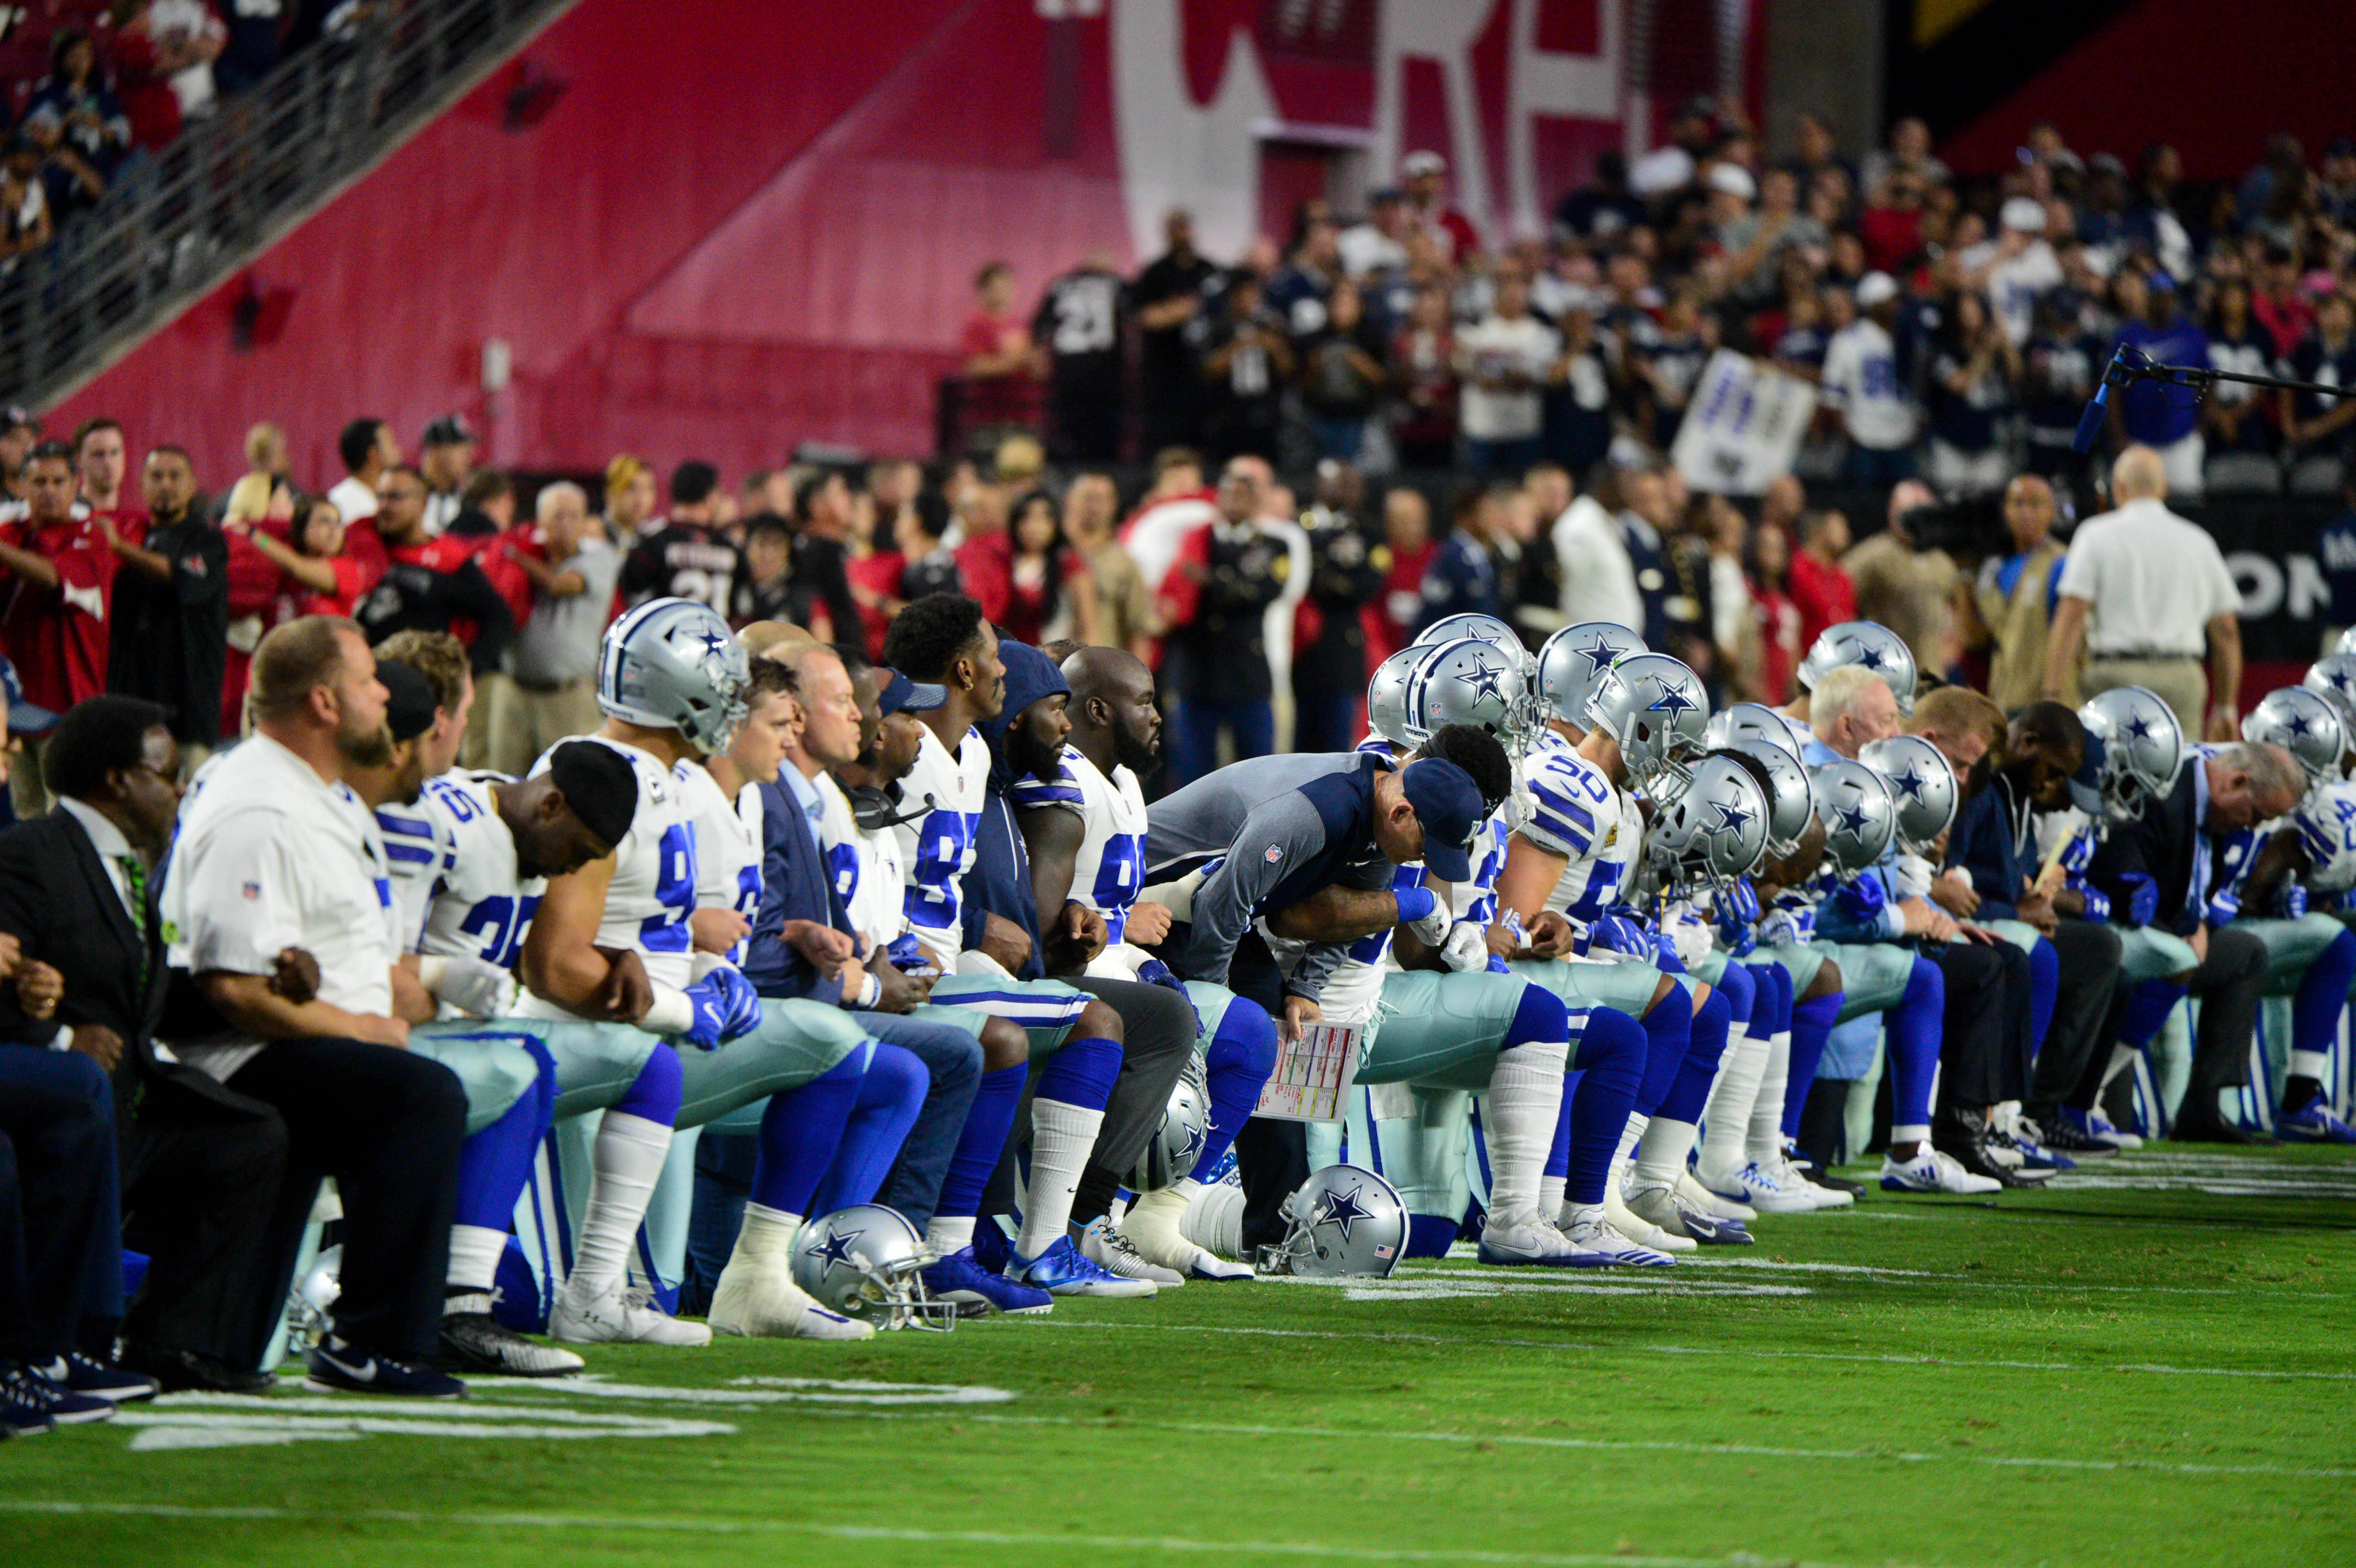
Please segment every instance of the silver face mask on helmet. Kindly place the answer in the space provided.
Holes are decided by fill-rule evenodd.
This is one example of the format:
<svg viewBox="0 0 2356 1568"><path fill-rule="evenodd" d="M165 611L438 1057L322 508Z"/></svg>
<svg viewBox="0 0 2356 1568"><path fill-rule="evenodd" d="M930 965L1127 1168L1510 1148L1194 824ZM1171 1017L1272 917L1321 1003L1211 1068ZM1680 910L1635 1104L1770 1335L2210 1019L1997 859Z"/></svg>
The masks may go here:
<svg viewBox="0 0 2356 1568"><path fill-rule="evenodd" d="M1601 728L1617 742L1630 777L1660 805L1688 775L1687 760L1704 748L1708 709L1705 689L1697 676L1682 662L1665 655L1647 653L1622 658L1603 674L1589 701L1589 728Z"/></svg>
<svg viewBox="0 0 2356 1568"><path fill-rule="evenodd" d="M2303 687L2319 694L2333 704L2341 718L2344 734L2352 743L2356 743L2356 654L2341 652L2328 656L2309 667L2302 680Z"/></svg>
<svg viewBox="0 0 2356 1568"><path fill-rule="evenodd" d="M1405 1253L1409 1232L1408 1212L1398 1191L1381 1175L1344 1163L1321 1168L1280 1206L1289 1227L1282 1243L1260 1248L1259 1272L1306 1277L1387 1277L1395 1271Z"/></svg>
<svg viewBox="0 0 2356 1568"><path fill-rule="evenodd" d="M1544 719L1563 720L1583 731L1589 728L1588 703L1604 671L1619 659L1649 651L1639 635L1615 623L1590 622L1573 624L1552 635L1539 651L1537 665L1537 699Z"/></svg>
<svg viewBox="0 0 2356 1568"><path fill-rule="evenodd" d="M2245 742L2281 745L2297 758L2310 788L2340 778L2340 759L2347 747L2346 729L2340 709L2326 697L2303 687L2280 688L2268 694L2244 720L2241 732Z"/></svg>
<svg viewBox="0 0 2356 1568"><path fill-rule="evenodd" d="M1711 749L1731 748L1745 741L1763 742L1782 750L1796 763L1803 761L1800 741L1782 715L1762 704L1739 701L1711 716L1706 730L1707 742Z"/></svg>
<svg viewBox="0 0 2356 1568"><path fill-rule="evenodd" d="M1404 692L1402 722L1408 745L1420 745L1437 731L1450 724L1467 724L1496 738L1510 752L1519 751L1526 739L1529 705L1521 665L1513 653L1483 641L1467 638L1431 647L1409 673Z"/></svg>
<svg viewBox="0 0 2356 1568"><path fill-rule="evenodd" d="M712 756L726 750L748 712L749 662L723 620L709 607L683 598L655 599L626 613L605 632L598 666L597 701L602 712L635 725L678 731L701 755Z"/></svg>
<svg viewBox="0 0 2356 1568"><path fill-rule="evenodd" d="M1136 1192L1165 1189L1191 1173L1206 1145L1210 1125L1210 1107L1204 1059L1193 1053L1173 1087L1162 1121L1149 1140L1129 1183Z"/></svg>
<svg viewBox="0 0 2356 1568"><path fill-rule="evenodd" d="M1812 774L1811 784L1817 816L1826 830L1826 860L1844 880L1876 863L1889 848L1896 833L1896 812L1889 787L1875 770L1859 762L1841 758L1820 767Z"/></svg>
<svg viewBox="0 0 2356 1568"><path fill-rule="evenodd" d="M829 1310L872 1324L878 1330L915 1328L946 1331L956 1326L958 1304L931 1298L919 1275L937 1257L910 1222L894 1209L873 1203L852 1206L807 1221L796 1232L792 1244L792 1281Z"/></svg>
<svg viewBox="0 0 2356 1568"><path fill-rule="evenodd" d="M1367 699L1369 730L1396 745L1410 747L1417 743L1406 739L1405 707L1407 682L1416 665L1437 650L1428 646L1411 645L1387 656L1370 677Z"/></svg>
<svg viewBox="0 0 2356 1568"><path fill-rule="evenodd" d="M2099 786L2106 819L2122 824L2135 818L2145 801L2163 799L2172 788L2185 755L2180 728L2173 710L2151 690L2138 687L2122 687L2100 693L2079 709L2081 722L2104 746Z"/></svg>
<svg viewBox="0 0 2356 1568"><path fill-rule="evenodd" d="M1901 716L1912 715L1917 674L1914 657L1904 641L1888 628L1875 623L1858 621L1833 625L1820 634L1797 669L1797 680L1802 688L1813 691L1820 679L1835 668L1857 665L1880 676L1889 684Z"/></svg>
<svg viewBox="0 0 2356 1568"><path fill-rule="evenodd" d="M1815 810L1806 769L1791 752L1769 741L1745 739L1726 748L1755 760L1768 775L1767 818L1767 848L1769 854L1779 859L1796 853Z"/></svg>
<svg viewBox="0 0 2356 1568"><path fill-rule="evenodd" d="M1954 821L1961 794L1951 764L1934 745L1918 736L1901 735L1872 742L1860 749L1858 759L1879 773L1889 787L1897 811L1897 835L1901 847L1917 855L1927 855L1932 845Z"/></svg>
<svg viewBox="0 0 2356 1568"><path fill-rule="evenodd" d="M1769 806L1755 779L1740 763L1723 756L1706 756L1694 764L1689 785L1656 815L1644 837L1644 857L1672 891L1685 891L1697 882L1717 886L1752 870L1767 849Z"/></svg>

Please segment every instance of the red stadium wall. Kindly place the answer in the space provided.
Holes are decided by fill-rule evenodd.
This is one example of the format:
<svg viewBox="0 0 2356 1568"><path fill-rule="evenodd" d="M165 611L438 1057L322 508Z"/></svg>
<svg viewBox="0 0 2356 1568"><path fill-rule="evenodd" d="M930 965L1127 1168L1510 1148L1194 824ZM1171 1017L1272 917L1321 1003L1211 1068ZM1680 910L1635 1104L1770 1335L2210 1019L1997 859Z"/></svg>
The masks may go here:
<svg viewBox="0 0 2356 1568"><path fill-rule="evenodd" d="M591 467L625 446L664 464L693 453L739 474L815 439L890 453L929 449L933 379L948 366L980 261L1011 259L1027 292L1095 249L1128 266L1151 250L1165 207L1192 206L1209 253L1232 256L1261 223L1260 148L1269 146L1272 197L1302 144L1357 153L1377 172L1419 146L1450 155L1462 204L1493 240L1535 230L1556 196L1633 123L1655 123L1659 94L1627 91L1625 7L1614 0L916 0L867 7L712 0L678 14L626 0L585 0L530 45L523 60L566 88L545 120L520 133L502 127L503 72L255 262L246 278L293 297L283 335L237 351L228 324L244 278L212 294L53 411L59 421L106 411L141 441L179 439L214 484L237 472L245 426L272 417L294 436L298 480L332 481L336 429L359 412L387 416L407 444L439 413L462 410L486 429L487 461L523 467ZM1757 27L1749 6L1664 3L1647 81L1684 91L1694 62L1733 59L1740 84L1757 80ZM512 381L485 392L484 348L508 345ZM1731 52L1694 32L1720 24L1738 28Z"/></svg>

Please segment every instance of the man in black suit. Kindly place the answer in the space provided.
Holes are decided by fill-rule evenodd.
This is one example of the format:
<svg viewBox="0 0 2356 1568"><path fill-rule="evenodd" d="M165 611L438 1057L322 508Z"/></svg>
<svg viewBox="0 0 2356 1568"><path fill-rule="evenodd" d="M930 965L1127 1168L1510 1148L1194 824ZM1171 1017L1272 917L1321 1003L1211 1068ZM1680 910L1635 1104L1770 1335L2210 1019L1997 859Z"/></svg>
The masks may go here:
<svg viewBox="0 0 2356 1568"><path fill-rule="evenodd" d="M2267 974L2266 952L2259 938L2233 925L2211 927L2205 919L2209 892L2227 879L2215 853L2218 839L2288 812L2305 793L2305 777L2291 754L2274 745L2235 744L2191 754L2167 797L2148 801L2135 820L2109 833L2089 866L2089 877L2110 900L2115 914L2126 914L2143 899L2152 912L2147 923L2185 938L2200 961L2190 972L2134 986L2123 980L2113 1015L2122 1045L2140 1047L2156 1032L2176 997L2189 991L2202 999L2190 1078L2169 1135L2178 1141L2248 1143L2253 1136L2223 1118L2217 1095L2240 1078ZM2071 1104L2091 1109L2101 1091L2105 1061L2092 1061Z"/></svg>
<svg viewBox="0 0 2356 1568"><path fill-rule="evenodd" d="M286 1133L275 1111L158 1053L154 1038L167 998L163 933L155 901L154 871L167 848L180 797L177 749L163 707L127 696L102 696L79 704L59 724L44 758L45 778L59 809L0 834L0 929L20 944L28 973L48 972L59 997L52 1018L29 1017L15 992L0 991L0 1039L36 1048L60 1043L111 1072L122 1119L121 1155L127 1245L152 1258L145 1286L123 1322L126 1361L170 1387L253 1392L272 1380L238 1361L237 1347L258 1295L268 1288L262 1249L284 1162ZM105 1317L106 1280L92 1278L84 1317ZM119 1258L106 1257L97 1268L115 1271L112 1313L121 1316Z"/></svg>

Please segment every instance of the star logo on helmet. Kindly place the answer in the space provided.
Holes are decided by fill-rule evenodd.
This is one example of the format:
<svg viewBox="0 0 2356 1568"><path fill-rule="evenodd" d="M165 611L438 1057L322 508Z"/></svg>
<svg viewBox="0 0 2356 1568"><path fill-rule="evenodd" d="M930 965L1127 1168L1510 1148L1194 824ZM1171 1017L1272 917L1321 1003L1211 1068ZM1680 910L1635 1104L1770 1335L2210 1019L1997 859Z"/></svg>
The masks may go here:
<svg viewBox="0 0 2356 1568"><path fill-rule="evenodd" d="M2305 738L2313 732L2312 721L2303 713L2294 711L2286 723L2286 732L2295 737Z"/></svg>
<svg viewBox="0 0 2356 1568"><path fill-rule="evenodd" d="M1472 668L1465 675L1476 698L1491 699L1502 703L1506 700L1499 684L1499 678L1505 672L1504 667L1492 667L1484 655L1476 653Z"/></svg>
<svg viewBox="0 0 2356 1568"><path fill-rule="evenodd" d="M1719 822L1710 831L1740 833L1752 818L1752 814L1740 807L1712 801L1711 805L1719 815Z"/></svg>
<svg viewBox="0 0 2356 1568"><path fill-rule="evenodd" d="M1890 783L1910 799L1919 803L1924 799L1924 793L1928 781L1920 773L1916 764L1910 761L1904 773L1891 777Z"/></svg>
<svg viewBox="0 0 2356 1568"><path fill-rule="evenodd" d="M863 1234L863 1230L845 1233L830 1229L826 1236L819 1243L806 1251L806 1255L821 1260L821 1280L830 1277L831 1271L838 1264L848 1268L856 1266L850 1246Z"/></svg>
<svg viewBox="0 0 2356 1568"><path fill-rule="evenodd" d="M1671 714L1673 720L1686 712L1697 709L1697 704L1675 685L1663 683L1659 698L1648 707L1647 711L1664 711Z"/></svg>
<svg viewBox="0 0 2356 1568"><path fill-rule="evenodd" d="M1870 644L1861 642L1858 645L1857 662L1859 667L1871 671L1883 670L1886 662L1881 650Z"/></svg>
<svg viewBox="0 0 2356 1568"><path fill-rule="evenodd" d="M2344 693L2350 688L2351 677L2346 669L2335 669L2325 672L2324 678L2334 689Z"/></svg>
<svg viewBox="0 0 2356 1568"><path fill-rule="evenodd" d="M1851 805L1835 806L1835 814L1839 820L1840 831L1861 842L1866 835L1869 816L1859 807Z"/></svg>
<svg viewBox="0 0 2356 1568"><path fill-rule="evenodd" d="M707 628L699 635L706 656L719 656L728 646L728 639Z"/></svg>
<svg viewBox="0 0 2356 1568"><path fill-rule="evenodd" d="M1346 1243L1351 1238L1351 1226L1358 1221L1373 1218L1373 1212L1358 1200L1362 1187L1353 1187L1347 1194L1329 1190L1319 1207L1312 1227L1332 1223L1340 1230L1343 1241Z"/></svg>
<svg viewBox="0 0 2356 1568"><path fill-rule="evenodd" d="M2130 714L2123 728L2126 738L2136 741L2147 741L2152 738L2152 727L2147 720L2140 713Z"/></svg>
<svg viewBox="0 0 2356 1568"><path fill-rule="evenodd" d="M1590 677L1609 665L1616 656L1616 653L1608 641L1599 635L1591 646L1584 648L1574 648L1574 652L1588 661Z"/></svg>

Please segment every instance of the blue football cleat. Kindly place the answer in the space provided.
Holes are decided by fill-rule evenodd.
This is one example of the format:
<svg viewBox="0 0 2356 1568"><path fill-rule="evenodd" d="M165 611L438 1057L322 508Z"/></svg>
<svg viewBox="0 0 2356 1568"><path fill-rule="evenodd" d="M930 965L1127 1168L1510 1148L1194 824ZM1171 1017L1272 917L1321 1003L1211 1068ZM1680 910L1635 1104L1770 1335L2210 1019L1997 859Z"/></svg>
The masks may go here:
<svg viewBox="0 0 2356 1568"><path fill-rule="evenodd" d="M2288 1140L2344 1145L2356 1143L2356 1129L2332 1111L2325 1099L2319 1096L2297 1112L2285 1111L2276 1117L2275 1131L2279 1137Z"/></svg>
<svg viewBox="0 0 2356 1568"><path fill-rule="evenodd" d="M2065 1151L2074 1156L2105 1156L2117 1153L2128 1147L2125 1136L2120 1135L2099 1112L2083 1111L2071 1105L2059 1106L2053 1124L2044 1129L2046 1148Z"/></svg>
<svg viewBox="0 0 2356 1568"><path fill-rule="evenodd" d="M21 1367L8 1375L13 1387L12 1400L44 1413L54 1426L89 1424L111 1419L118 1413L114 1403L94 1394L78 1392L45 1377L37 1367Z"/></svg>
<svg viewBox="0 0 2356 1568"><path fill-rule="evenodd" d="M1151 1280L1124 1278L1085 1258L1067 1235L1059 1237L1035 1259L1025 1260L1018 1252L1011 1253L1004 1276L1055 1296L1076 1296L1125 1298L1146 1297L1158 1294L1158 1287Z"/></svg>
<svg viewBox="0 0 2356 1568"><path fill-rule="evenodd" d="M310 1352L305 1386L316 1392L377 1393L410 1398L455 1400L466 1397L464 1382L426 1364L400 1361L364 1351L337 1336L330 1335Z"/></svg>
<svg viewBox="0 0 2356 1568"><path fill-rule="evenodd" d="M77 1394L91 1396L118 1405L154 1399L161 1390L156 1380L76 1352L70 1352L45 1363L35 1364L31 1370L54 1386Z"/></svg>
<svg viewBox="0 0 2356 1568"><path fill-rule="evenodd" d="M982 1317L995 1314L1036 1315L1052 1312L1054 1301L1050 1293L989 1272L980 1266L970 1245L941 1257L920 1275L926 1290L935 1299L958 1303L960 1317Z"/></svg>

